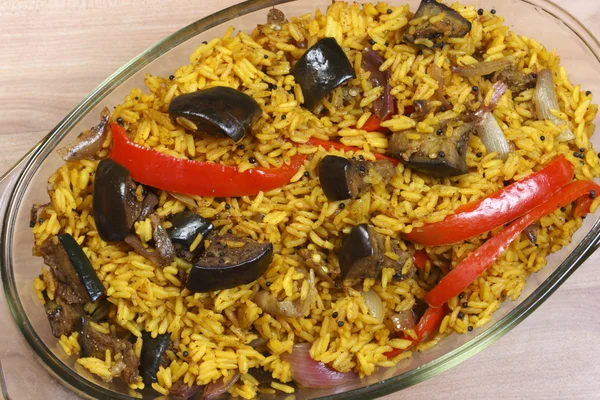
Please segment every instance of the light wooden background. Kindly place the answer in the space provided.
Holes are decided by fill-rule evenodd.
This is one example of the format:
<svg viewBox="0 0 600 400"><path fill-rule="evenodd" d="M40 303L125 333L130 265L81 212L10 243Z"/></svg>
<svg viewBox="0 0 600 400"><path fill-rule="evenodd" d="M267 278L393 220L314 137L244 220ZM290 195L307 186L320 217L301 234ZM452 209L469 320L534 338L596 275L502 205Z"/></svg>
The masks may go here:
<svg viewBox="0 0 600 400"><path fill-rule="evenodd" d="M0 5L0 175L9 168L87 94L106 77L126 62L158 40L199 18L236 2L236 0L15 0L3 0ZM460 365L426 382L389 396L385 399L500 399L543 399L600 398L600 265L600 253L592 257L543 305L529 318L490 348ZM600 0L554 0L580 19L596 36L600 37Z"/></svg>

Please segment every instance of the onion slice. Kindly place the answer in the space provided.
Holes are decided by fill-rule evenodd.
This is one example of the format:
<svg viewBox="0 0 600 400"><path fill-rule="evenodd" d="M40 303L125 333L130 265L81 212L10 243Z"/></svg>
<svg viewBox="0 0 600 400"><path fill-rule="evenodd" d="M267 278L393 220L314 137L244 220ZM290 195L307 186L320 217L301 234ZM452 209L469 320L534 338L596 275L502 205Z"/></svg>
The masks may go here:
<svg viewBox="0 0 600 400"><path fill-rule="evenodd" d="M375 114L382 122L389 115L393 113L394 107L394 99L391 93L391 89L389 81L389 71L380 71L379 68L384 62L383 58L376 52L370 48L365 48L362 53L362 68L366 71L370 71L370 81L374 87L383 87L383 93L373 103L373 109Z"/></svg>
<svg viewBox="0 0 600 400"><path fill-rule="evenodd" d="M101 150L103 143L107 135L108 130L107 128L110 115L110 110L105 107L101 113L101 120L99 124L79 134L76 140L68 145L57 150L60 157L65 161L76 161L84 159L93 159L98 151Z"/></svg>
<svg viewBox="0 0 600 400"><path fill-rule="evenodd" d="M385 310L381 299L377 293L371 288L369 291L362 293L363 297L371 315L381 323L383 322L385 314Z"/></svg>
<svg viewBox="0 0 600 400"><path fill-rule="evenodd" d="M498 60L488 61L484 61L472 64L459 66L451 66L450 68L453 73L460 76L467 77L471 77L487 75L503 69L512 65L514 60L511 58L503 58Z"/></svg>
<svg viewBox="0 0 600 400"><path fill-rule="evenodd" d="M252 300L265 312L272 315L295 318L304 317L308 311L312 302L316 292L315 285L315 272L311 269L309 272L309 290L305 299L298 298L293 301L280 301L267 290L262 290L255 295Z"/></svg>
<svg viewBox="0 0 600 400"><path fill-rule="evenodd" d="M503 132L492 113L487 113L486 117L481 124L477 126L478 135L483 143L488 152L497 152L502 160L506 160L510 151L510 145Z"/></svg>
<svg viewBox="0 0 600 400"><path fill-rule="evenodd" d="M201 400L209 400L214 398L228 391L239 379L241 375L239 371L236 371L234 375L226 383L223 377L214 382L212 382L205 387Z"/></svg>
<svg viewBox="0 0 600 400"><path fill-rule="evenodd" d="M296 383L302 386L310 388L328 388L351 382L359 377L353 372L339 372L323 363L312 359L309 352L311 347L311 343L301 343L293 346L291 354L285 353L280 357L291 364L291 369L292 377Z"/></svg>
<svg viewBox="0 0 600 400"><path fill-rule="evenodd" d="M440 101L444 107L448 110L452 109L452 105L449 103L444 94L444 81L443 72L440 67L436 64L432 64L430 68L430 74L433 79L437 82L438 86L436 90L436 99Z"/></svg>
<svg viewBox="0 0 600 400"><path fill-rule="evenodd" d="M550 69L544 69L538 73L537 82L534 95L534 101L536 108L538 119L543 120L549 120L559 127L563 127L563 130L556 139L559 141L568 141L574 139L575 137L573 133L564 120L557 117L550 112L550 110L560 110L555 89L552 73Z"/></svg>

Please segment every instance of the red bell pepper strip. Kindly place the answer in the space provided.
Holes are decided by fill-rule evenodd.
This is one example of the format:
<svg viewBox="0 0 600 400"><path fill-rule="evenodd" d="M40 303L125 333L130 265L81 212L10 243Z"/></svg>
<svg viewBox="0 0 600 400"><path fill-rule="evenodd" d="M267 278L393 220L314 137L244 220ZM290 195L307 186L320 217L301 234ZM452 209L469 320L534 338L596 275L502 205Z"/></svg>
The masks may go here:
<svg viewBox="0 0 600 400"><path fill-rule="evenodd" d="M129 140L124 128L115 123L111 124L113 144L109 157L129 170L133 179L141 183L164 190L193 195L217 197L234 197L255 195L262 191L268 191L282 186L288 183L304 162L305 156L301 155L292 157L291 164L276 168L254 168L239 173L237 166L227 166L216 163L195 161L179 159L136 144Z"/></svg>
<svg viewBox="0 0 600 400"><path fill-rule="evenodd" d="M373 114L367 119L367 120L364 124L361 129L362 129L368 132L373 132L379 130L381 126L381 121L377 115Z"/></svg>
<svg viewBox="0 0 600 400"><path fill-rule="evenodd" d="M423 270L424 269L429 258L425 250L421 249L422 250L418 250L413 253L413 260L416 266L419 270Z"/></svg>
<svg viewBox="0 0 600 400"><path fill-rule="evenodd" d="M572 164L561 155L540 170L510 185L488 197L459 207L454 213L437 223L427 224L422 227L414 228L412 232L403 236L407 239L423 245L436 246L451 244L476 236L501 226L524 214L544 201L559 190L572 179L574 172Z"/></svg>
<svg viewBox="0 0 600 400"><path fill-rule="evenodd" d="M417 336L417 339L412 339L413 343L412 346L413 346L425 340L439 327L446 312L446 307L429 307L423 315L415 328L415 332ZM394 349L383 354L388 358L392 358L406 350L398 349Z"/></svg>
<svg viewBox="0 0 600 400"><path fill-rule="evenodd" d="M352 152L361 151L362 149L352 146L348 146L338 142L327 141L311 137L307 143L311 145L316 147L320 146L327 150L332 148L338 150L350 151ZM389 157L377 152L372 152L376 160L387 160L391 162L395 165L399 164L399 160Z"/></svg>
<svg viewBox="0 0 600 400"><path fill-rule="evenodd" d="M588 196L584 196L582 197L581 197L576 200L574 209L573 214L576 217L581 217L589 213L590 211L590 207L594 200L594 199Z"/></svg>
<svg viewBox="0 0 600 400"><path fill-rule="evenodd" d="M441 307L448 301L459 294L478 278L499 257L527 226L544 216L548 215L558 208L566 205L584 195L588 195L592 190L600 194L600 186L591 181L575 181L565 186L555 194L491 238L469 255L452 270L440 280L438 284L426 294L425 300L432 307Z"/></svg>

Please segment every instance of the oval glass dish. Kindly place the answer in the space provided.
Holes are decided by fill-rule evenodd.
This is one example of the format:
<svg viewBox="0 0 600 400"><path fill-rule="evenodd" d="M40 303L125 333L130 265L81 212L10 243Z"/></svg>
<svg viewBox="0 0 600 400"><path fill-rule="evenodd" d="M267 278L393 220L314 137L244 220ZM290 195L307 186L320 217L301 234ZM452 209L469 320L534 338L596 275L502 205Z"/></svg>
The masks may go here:
<svg viewBox="0 0 600 400"><path fill-rule="evenodd" d="M31 256L32 236L29 226L31 204L46 202L46 182L49 174L63 163L55 150L74 139L78 133L95 124L102 108L115 106L135 87L143 87L144 74L169 75L187 60L189 55L201 42L223 34L229 26L249 33L259 21L265 21L268 9L276 4L286 15L300 15L327 7L331 0L251 0L217 12L186 27L148 49L110 76L72 111L0 181L1 197L0 202L1 222L0 253L1 273L4 292L0 311L6 322L0 331L3 372L0 377L5 398L25 399L41 397L50 393L58 398L131 399L126 387L96 379L64 353L51 333L44 309L38 302L33 289L33 282L40 270L43 259ZM295 395L297 399L312 398L356 398L377 397L414 385L454 366L490 345L525 318L556 290L600 245L600 220L597 214L588 217L574 236L571 244L549 257L547 267L529 278L518 301L506 301L494 315L491 323L466 335L452 335L431 349L417 354L392 368L383 368L377 373L360 381L330 389L300 389ZM517 33L534 38L550 49L556 50L572 81L595 93L600 93L600 44L579 22L561 8L546 0L476 0L475 5L486 9L494 8L505 17L506 24ZM40 363L67 388L63 388L40 369ZM414 12L419 2L399 0L391 4L409 4ZM596 148L600 150L600 137L597 133L591 140ZM145 399L157 398L158 394L149 390L144 392ZM289 396L281 393L269 399ZM8 320L9 311L16 324Z"/></svg>

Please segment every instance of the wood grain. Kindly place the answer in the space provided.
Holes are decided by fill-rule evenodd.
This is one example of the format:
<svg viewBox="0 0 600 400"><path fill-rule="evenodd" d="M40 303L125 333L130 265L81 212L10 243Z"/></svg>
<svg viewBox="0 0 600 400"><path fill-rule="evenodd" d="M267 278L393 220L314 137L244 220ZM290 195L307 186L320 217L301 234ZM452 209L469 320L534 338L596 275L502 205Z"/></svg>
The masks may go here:
<svg viewBox="0 0 600 400"><path fill-rule="evenodd" d="M4 0L0 12L0 175L12 165L101 81L123 64L158 40L201 17L236 1L182 0L123 0ZM529 318L487 350L456 367L432 379L385 398L444 399L483 398L530 399L600 398L600 321L596 307L600 304L600 254L595 254L546 302ZM554 0L582 21L596 36L600 36L600 2L593 0Z"/></svg>

